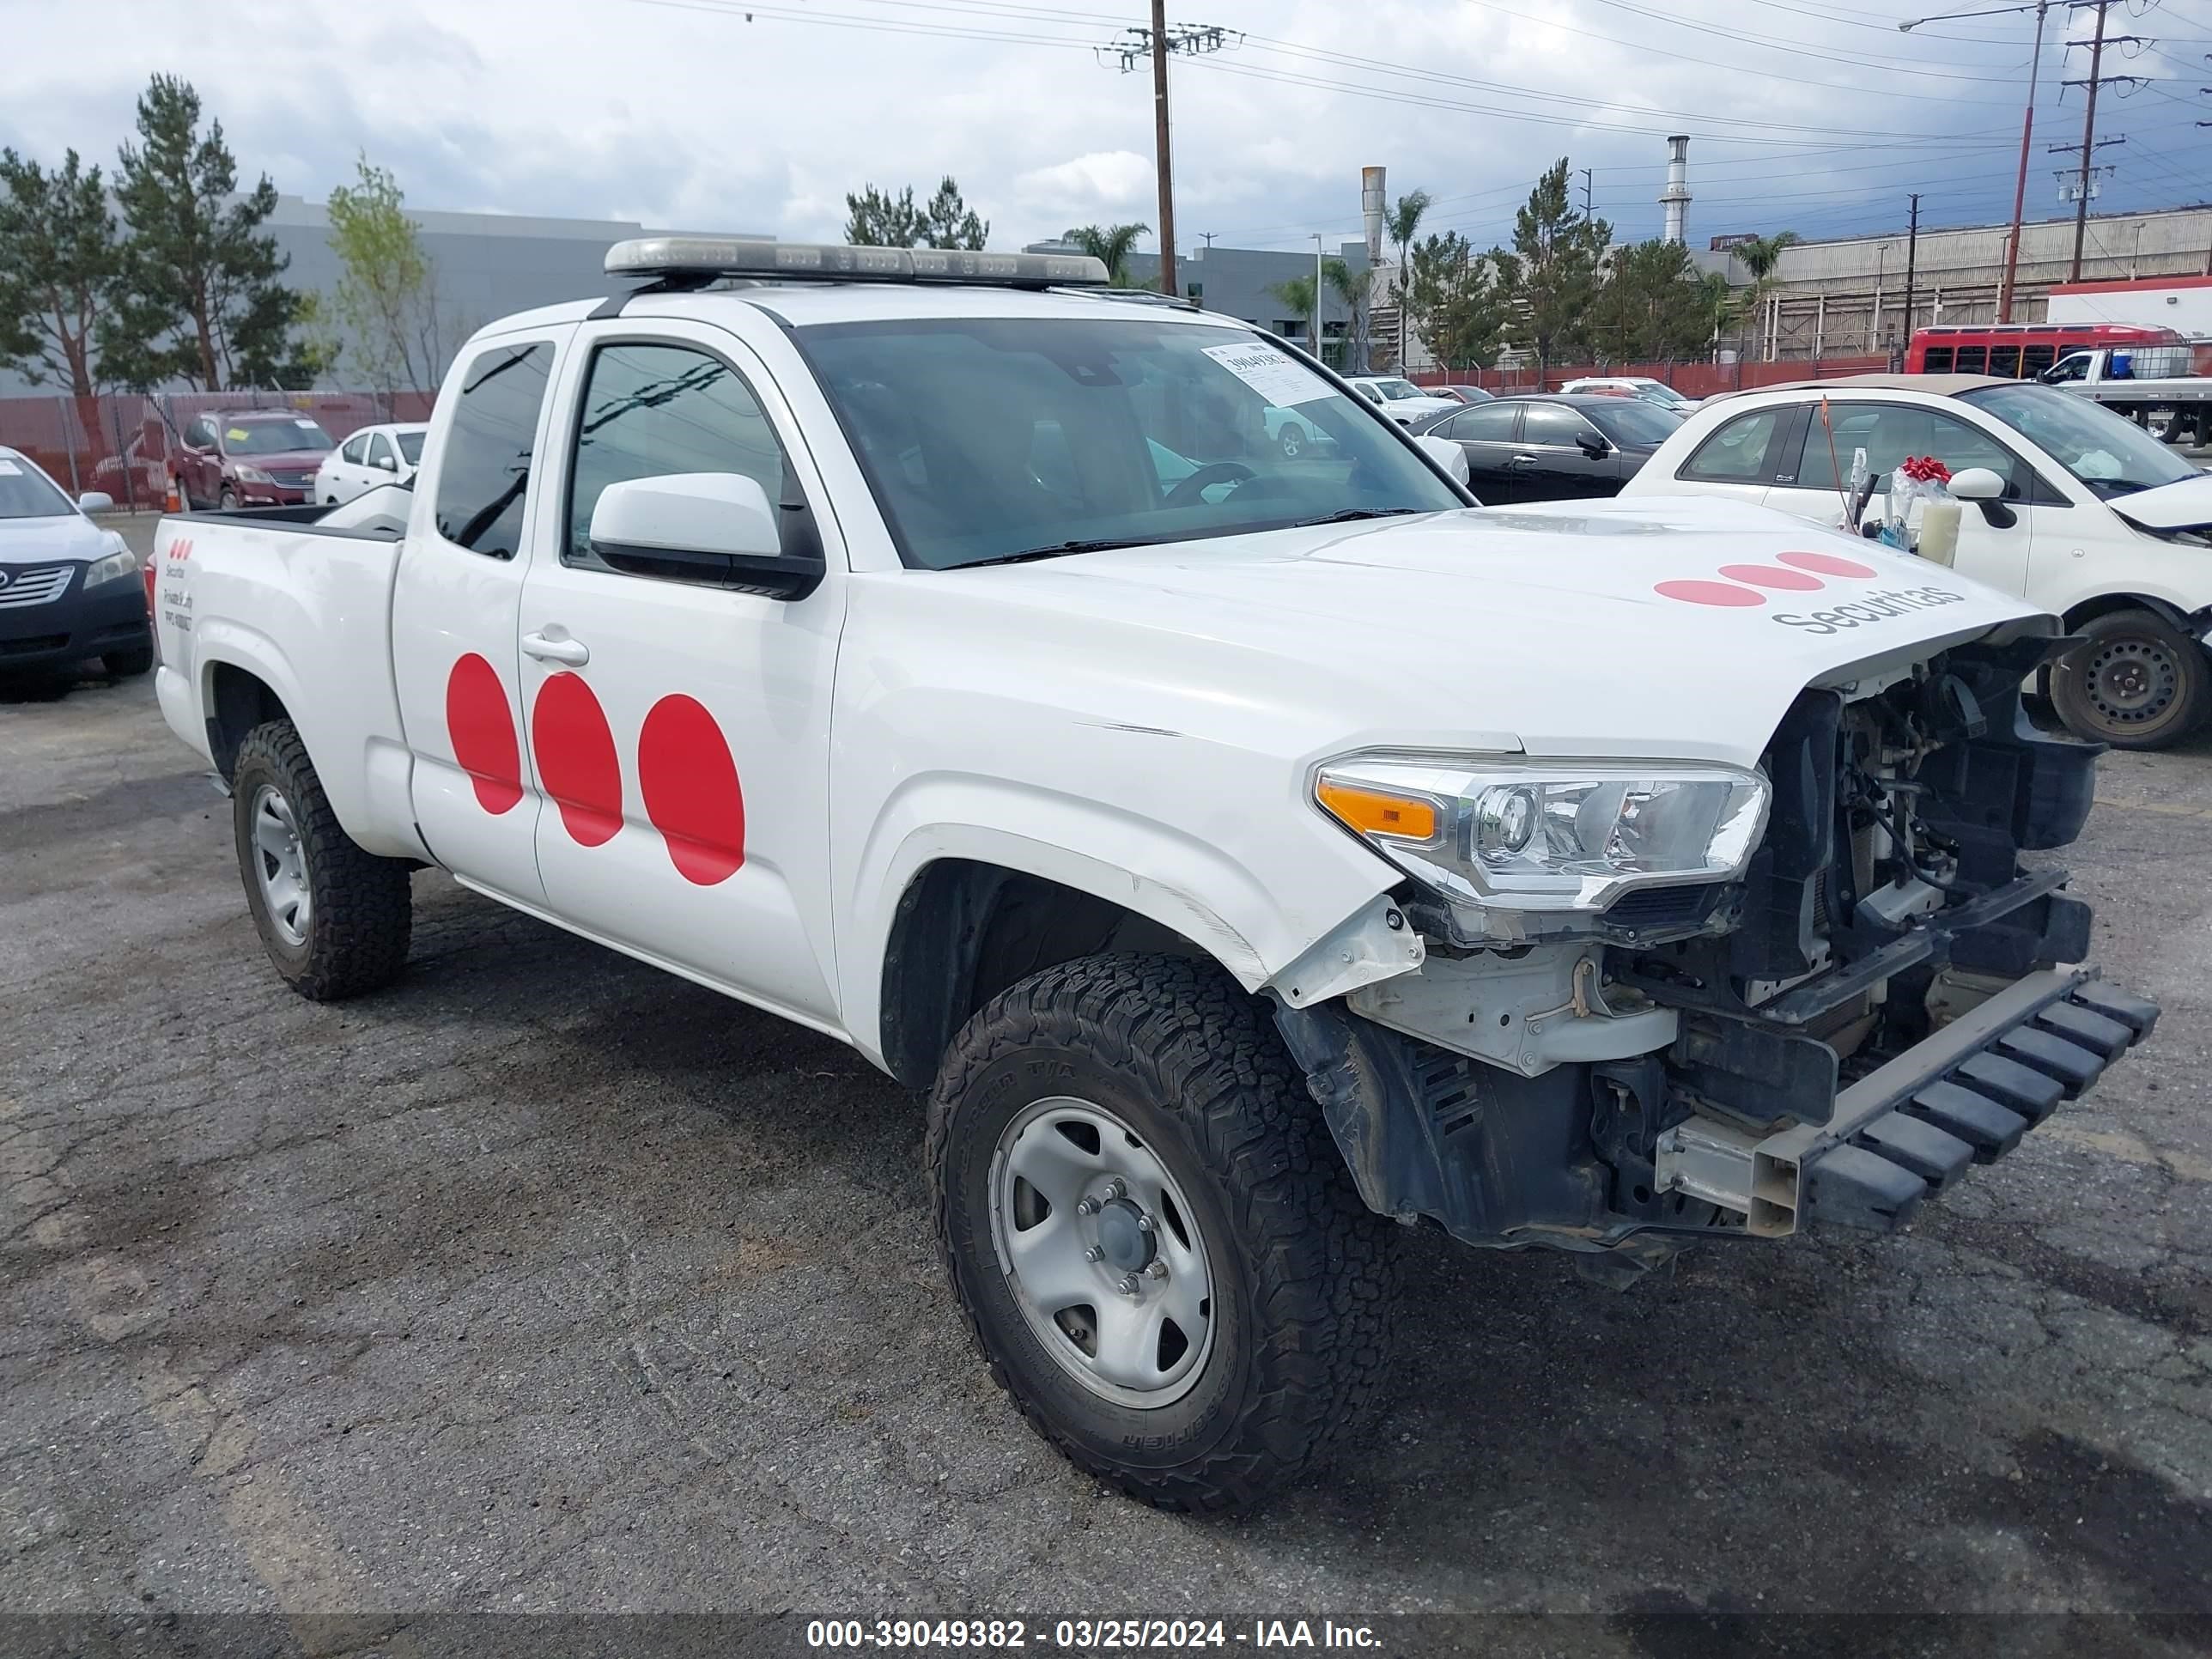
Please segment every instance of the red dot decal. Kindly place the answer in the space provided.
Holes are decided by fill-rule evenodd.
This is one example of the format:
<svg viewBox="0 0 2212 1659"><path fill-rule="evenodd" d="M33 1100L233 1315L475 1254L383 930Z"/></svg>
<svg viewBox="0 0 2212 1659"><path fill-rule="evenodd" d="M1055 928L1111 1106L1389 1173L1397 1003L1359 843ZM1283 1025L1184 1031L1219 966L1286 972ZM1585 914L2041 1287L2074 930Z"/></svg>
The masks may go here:
<svg viewBox="0 0 2212 1659"><path fill-rule="evenodd" d="M1731 580L1761 587L1787 591L1810 591L1820 589L1824 585L1818 578L1798 570L1753 564L1730 564L1720 568L1719 574Z"/></svg>
<svg viewBox="0 0 2212 1659"><path fill-rule="evenodd" d="M672 695L659 701L647 714L640 736L638 760L640 786L647 816L664 837L671 860L680 874L694 884L710 886L732 876L744 862L744 811L738 776L727 742L709 711L689 696Z"/></svg>
<svg viewBox="0 0 2212 1659"><path fill-rule="evenodd" d="M478 804L493 815L502 814L518 805L523 797L519 738L507 693L494 667L481 655L471 653L459 658L450 672L446 695L446 719L457 763L470 775Z"/></svg>
<svg viewBox="0 0 2212 1659"><path fill-rule="evenodd" d="M1776 556L1781 563L1802 570L1838 577L1869 578L1878 574L1875 568L1837 555L1815 551L1788 551Z"/></svg>
<svg viewBox="0 0 2212 1659"><path fill-rule="evenodd" d="M622 795L620 769L612 734L599 702L587 684L574 673L559 672L549 678L539 690L531 719L532 747L544 792L556 803L566 832L580 845L594 848L612 839L622 825Z"/></svg>
<svg viewBox="0 0 2212 1659"><path fill-rule="evenodd" d="M1759 606L1765 602L1763 596L1753 590L1731 583L1698 580L1678 580L1658 583L1653 591L1664 597L1689 603L1723 607Z"/></svg>

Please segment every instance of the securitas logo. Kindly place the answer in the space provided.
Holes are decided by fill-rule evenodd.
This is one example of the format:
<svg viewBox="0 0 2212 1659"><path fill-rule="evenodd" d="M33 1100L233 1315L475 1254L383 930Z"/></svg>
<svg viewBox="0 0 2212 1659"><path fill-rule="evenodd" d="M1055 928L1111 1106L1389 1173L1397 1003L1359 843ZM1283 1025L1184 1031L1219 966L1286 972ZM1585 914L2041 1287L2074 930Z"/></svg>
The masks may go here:
<svg viewBox="0 0 2212 1659"><path fill-rule="evenodd" d="M1720 567L1717 574L1725 580L1670 580L1654 586L1660 596L1686 603L1725 608L1762 607L1774 602L1772 594L1819 592L1828 586L1827 580L1870 579L1878 574L1875 568L1837 555L1810 550L1778 553L1774 564L1731 564ZM1898 617L1914 611L1962 602L1966 595L1933 586L1867 593L1832 607L1804 614L1774 612L1771 620L1818 634L1828 634Z"/></svg>

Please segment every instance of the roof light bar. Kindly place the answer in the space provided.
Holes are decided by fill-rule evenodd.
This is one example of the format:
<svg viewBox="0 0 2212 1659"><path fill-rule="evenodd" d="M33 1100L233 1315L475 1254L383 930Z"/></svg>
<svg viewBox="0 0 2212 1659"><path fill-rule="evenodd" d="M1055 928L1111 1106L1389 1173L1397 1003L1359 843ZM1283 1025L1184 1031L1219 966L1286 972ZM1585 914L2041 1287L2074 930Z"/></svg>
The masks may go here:
<svg viewBox="0 0 2212 1659"><path fill-rule="evenodd" d="M957 283L1026 288L1108 285L1109 276L1102 260L1088 256L794 243L757 239L656 236L623 240L609 248L604 267L609 276L650 279L738 277L763 280Z"/></svg>

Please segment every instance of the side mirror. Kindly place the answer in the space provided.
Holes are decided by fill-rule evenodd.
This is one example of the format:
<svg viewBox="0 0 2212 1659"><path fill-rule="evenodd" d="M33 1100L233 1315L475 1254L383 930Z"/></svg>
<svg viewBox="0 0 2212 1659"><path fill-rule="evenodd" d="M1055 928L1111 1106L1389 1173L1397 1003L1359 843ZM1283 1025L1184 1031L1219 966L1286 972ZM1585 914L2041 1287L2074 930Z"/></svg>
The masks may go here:
<svg viewBox="0 0 2212 1659"><path fill-rule="evenodd" d="M372 460L371 465L380 470L397 472L397 465L391 456L387 454L376 457Z"/></svg>
<svg viewBox="0 0 2212 1659"><path fill-rule="evenodd" d="M821 583L825 567L817 549L786 556L777 513L757 480L736 473L689 473L618 481L603 489L592 511L589 536L592 551L613 568L629 574L706 584L785 599L802 599Z"/></svg>
<svg viewBox="0 0 2212 1659"><path fill-rule="evenodd" d="M1470 482L1471 468L1466 452L1458 443L1449 439L1424 434L1415 440L1430 459L1457 483L1465 485Z"/></svg>
<svg viewBox="0 0 2212 1659"><path fill-rule="evenodd" d="M1964 501L1981 501L2002 500L2005 489L2005 482L1995 470L1981 467L1964 469L1953 477L1948 487L1953 498Z"/></svg>
<svg viewBox="0 0 2212 1659"><path fill-rule="evenodd" d="M1578 446L1588 459L1596 460L1604 459L1612 453L1612 447L1608 441L1601 436L1594 440L1586 437L1578 440Z"/></svg>
<svg viewBox="0 0 2212 1659"><path fill-rule="evenodd" d="M81 513L90 514L112 511L115 504L112 495L105 492L93 491L80 495L76 505Z"/></svg>

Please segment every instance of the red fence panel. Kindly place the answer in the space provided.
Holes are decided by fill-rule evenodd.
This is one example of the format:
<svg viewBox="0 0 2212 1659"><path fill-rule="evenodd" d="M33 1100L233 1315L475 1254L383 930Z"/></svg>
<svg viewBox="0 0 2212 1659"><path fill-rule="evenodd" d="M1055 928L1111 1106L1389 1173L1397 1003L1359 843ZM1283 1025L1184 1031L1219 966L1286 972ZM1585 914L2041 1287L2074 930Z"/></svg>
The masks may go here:
<svg viewBox="0 0 2212 1659"><path fill-rule="evenodd" d="M1532 367L1511 370L1424 371L1412 377L1423 385L1457 384L1478 386L1492 392L1555 391L1570 380L1590 377L1638 377L1661 380L1687 397L1702 398L1765 386L1887 371L1890 365L1887 356L1826 356L1818 360L1799 359L1716 364L1695 362L1560 366L1552 368L1540 379Z"/></svg>

